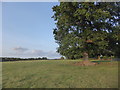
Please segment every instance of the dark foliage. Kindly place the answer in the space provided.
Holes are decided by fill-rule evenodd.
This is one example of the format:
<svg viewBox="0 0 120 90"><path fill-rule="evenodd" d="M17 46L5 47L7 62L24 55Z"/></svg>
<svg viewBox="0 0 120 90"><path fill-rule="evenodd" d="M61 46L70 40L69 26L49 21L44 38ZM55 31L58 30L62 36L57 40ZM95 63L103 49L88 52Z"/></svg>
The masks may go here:
<svg viewBox="0 0 120 90"><path fill-rule="evenodd" d="M77 59L83 57L83 52L88 53L89 57L96 57L102 54L104 56L111 56L120 57L120 25L119 27L120 21L120 3L118 2L103 2L105 3L99 2L60 2L60 5L57 5L52 8L54 13L53 17L56 22L56 27L53 32L56 43L60 44L59 45L57 52L69 59Z"/></svg>
<svg viewBox="0 0 120 90"><path fill-rule="evenodd" d="M1 58L0 59L3 61L1 62L10 61L21 61L34 60L48 60L47 57L45 57L39 58L41 57L37 58L11 58L7 57L3 57Z"/></svg>

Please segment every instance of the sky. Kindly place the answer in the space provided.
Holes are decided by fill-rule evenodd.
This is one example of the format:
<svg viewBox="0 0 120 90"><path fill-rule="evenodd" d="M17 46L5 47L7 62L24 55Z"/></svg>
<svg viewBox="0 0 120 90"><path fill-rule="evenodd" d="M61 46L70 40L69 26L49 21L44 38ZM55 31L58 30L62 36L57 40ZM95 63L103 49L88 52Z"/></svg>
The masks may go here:
<svg viewBox="0 0 120 90"><path fill-rule="evenodd" d="M3 2L2 5L2 45L2 56L5 57L19 57L24 58L39 57L58 58L62 57L56 52L57 50L58 45L59 44L55 43L53 32L53 28L55 28L55 22L53 18L51 18L53 15L52 7L56 5L59 5L59 2Z"/></svg>
<svg viewBox="0 0 120 90"><path fill-rule="evenodd" d="M2 3L0 1L0 56L2 56Z"/></svg>

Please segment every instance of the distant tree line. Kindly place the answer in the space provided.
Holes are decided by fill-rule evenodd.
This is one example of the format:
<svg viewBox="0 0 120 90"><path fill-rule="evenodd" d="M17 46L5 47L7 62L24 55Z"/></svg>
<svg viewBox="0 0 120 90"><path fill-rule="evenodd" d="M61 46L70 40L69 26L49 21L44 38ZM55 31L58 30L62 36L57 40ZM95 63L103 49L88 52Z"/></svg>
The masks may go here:
<svg viewBox="0 0 120 90"><path fill-rule="evenodd" d="M9 61L18 61L31 60L48 60L47 57L43 57L39 58L41 57L35 58L21 58L9 57L1 57L0 60L2 60L2 62Z"/></svg>

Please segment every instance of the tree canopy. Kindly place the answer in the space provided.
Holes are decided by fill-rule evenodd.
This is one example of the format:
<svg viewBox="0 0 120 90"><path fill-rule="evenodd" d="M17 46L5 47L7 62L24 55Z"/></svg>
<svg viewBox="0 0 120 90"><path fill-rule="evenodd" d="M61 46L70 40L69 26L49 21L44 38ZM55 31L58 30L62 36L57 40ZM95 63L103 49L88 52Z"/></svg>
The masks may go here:
<svg viewBox="0 0 120 90"><path fill-rule="evenodd" d="M56 29L55 27L53 33L56 41L59 45L57 52L69 59L77 59L82 57L84 52L87 53L88 53L89 57L95 57L101 54L104 55L108 56L113 55L117 57L120 57L120 25L119 27L120 19L120 3L118 2L75 2L60 2L60 5L57 5L52 8L54 13L53 17L56 22Z"/></svg>

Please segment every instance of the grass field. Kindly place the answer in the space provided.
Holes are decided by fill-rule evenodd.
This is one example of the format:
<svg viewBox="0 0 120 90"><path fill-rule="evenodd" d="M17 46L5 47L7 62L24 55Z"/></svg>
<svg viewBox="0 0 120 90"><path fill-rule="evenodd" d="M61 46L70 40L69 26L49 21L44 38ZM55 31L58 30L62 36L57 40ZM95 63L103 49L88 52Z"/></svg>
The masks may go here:
<svg viewBox="0 0 120 90"><path fill-rule="evenodd" d="M2 65L2 71L3 69L2 76L2 87L5 88L117 88L118 86L118 62L112 62L111 64L105 63L100 64L96 66L75 66L71 63L78 61L68 60L42 60L38 61L23 61L7 62L3 62Z"/></svg>

